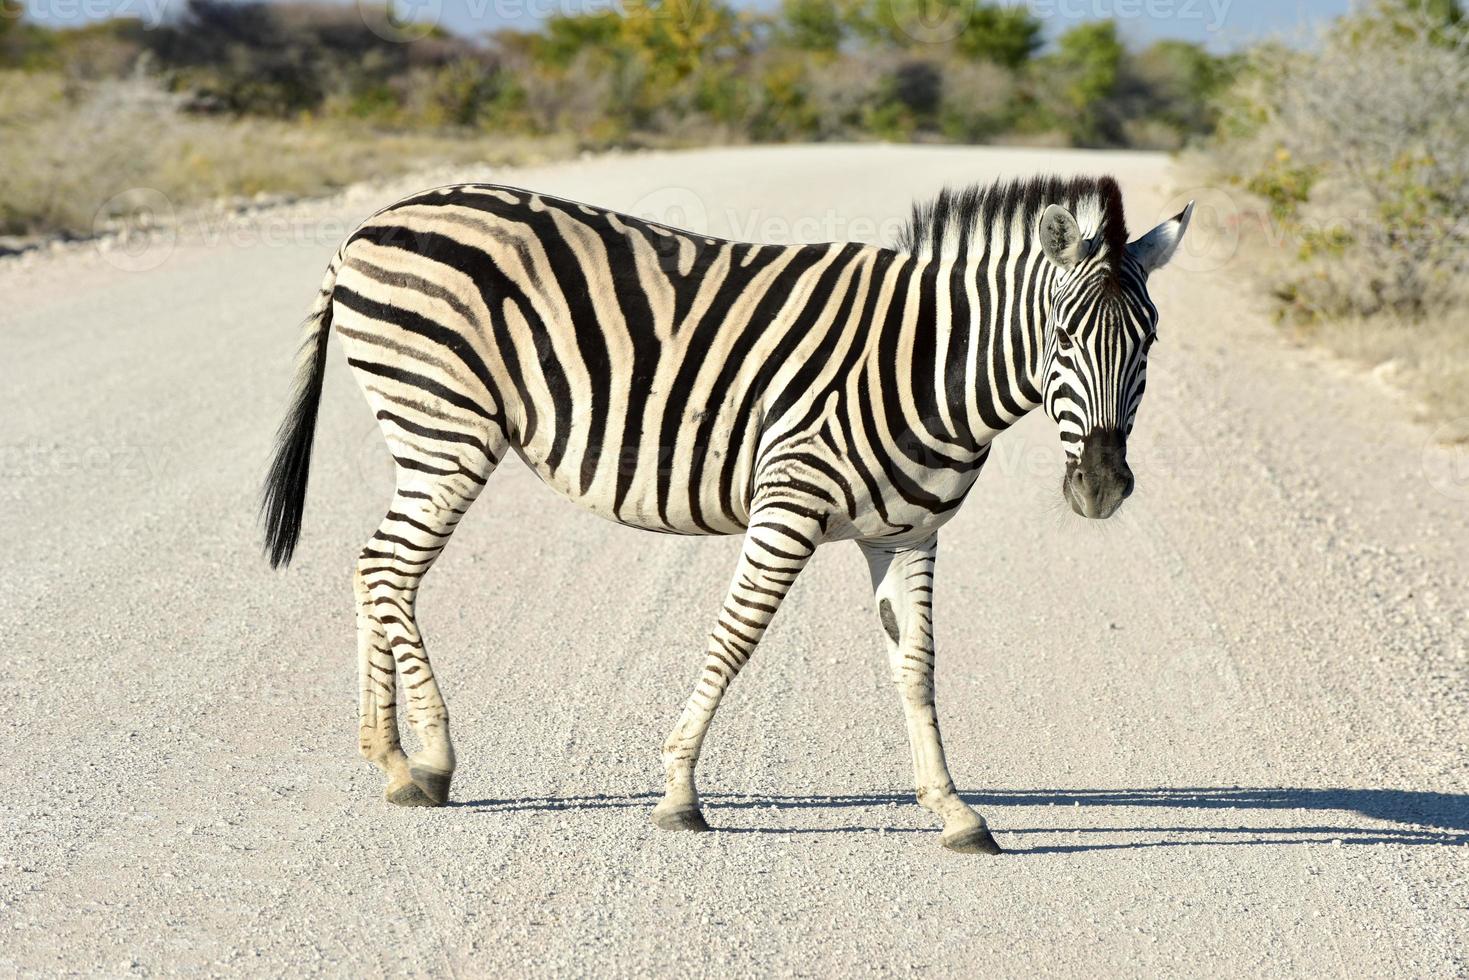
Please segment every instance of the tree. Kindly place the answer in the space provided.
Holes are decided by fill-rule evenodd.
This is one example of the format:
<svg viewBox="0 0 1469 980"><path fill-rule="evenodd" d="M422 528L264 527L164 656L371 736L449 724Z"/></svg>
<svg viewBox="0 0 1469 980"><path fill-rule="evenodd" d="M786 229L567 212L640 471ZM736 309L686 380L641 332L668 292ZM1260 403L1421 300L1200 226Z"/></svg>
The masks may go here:
<svg viewBox="0 0 1469 980"><path fill-rule="evenodd" d="M800 50L833 53L838 49L845 35L846 28L844 12L834 0L781 0L782 41L790 46Z"/></svg>
<svg viewBox="0 0 1469 980"><path fill-rule="evenodd" d="M554 15L547 19L541 33L528 35L529 47L538 63L564 69L582 52L587 50L604 51L614 47L620 39L622 28L620 15L610 12L596 12L585 14Z"/></svg>
<svg viewBox="0 0 1469 980"><path fill-rule="evenodd" d="M1098 21L1080 24L1061 35L1055 53L1041 61L1039 83L1061 124L1075 142L1086 145L1107 145L1121 143L1122 135L1111 100L1115 94L1122 72L1125 50L1117 35L1115 23Z"/></svg>
<svg viewBox="0 0 1469 980"><path fill-rule="evenodd" d="M1042 24L1022 6L999 6L991 4L981 4L974 9L964 29L955 40L955 47L967 57L978 60L987 60L1011 69L1019 68L1031 58L1041 45Z"/></svg>
<svg viewBox="0 0 1469 980"><path fill-rule="evenodd" d="M1236 67L1235 58L1213 56L1199 44L1178 40L1162 40L1127 58L1124 65L1125 87L1128 91L1127 115L1131 118L1146 117L1165 124L1179 132L1180 138L1212 131L1217 118L1216 99L1231 80Z"/></svg>
<svg viewBox="0 0 1469 980"><path fill-rule="evenodd" d="M738 14L723 0L625 0L626 14L622 19L622 35L625 43L641 53L646 60L651 78L669 74L676 80L690 76L710 62L737 54L749 40Z"/></svg>
<svg viewBox="0 0 1469 980"><path fill-rule="evenodd" d="M21 23L25 12L20 0L0 0L0 67L10 67L22 65L27 59L29 45L26 43L27 25Z"/></svg>

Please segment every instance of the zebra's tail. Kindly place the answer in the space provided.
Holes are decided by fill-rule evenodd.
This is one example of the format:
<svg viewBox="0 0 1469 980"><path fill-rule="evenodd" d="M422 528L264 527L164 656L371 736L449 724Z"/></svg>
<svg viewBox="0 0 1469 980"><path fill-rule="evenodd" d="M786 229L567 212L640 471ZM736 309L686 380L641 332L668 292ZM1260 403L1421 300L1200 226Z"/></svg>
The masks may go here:
<svg viewBox="0 0 1469 980"><path fill-rule="evenodd" d="M340 250L330 263L317 298L301 328L303 334L293 392L288 411L277 432L275 448L261 498L261 514L265 527L265 551L272 567L277 568L289 564L300 534L314 433L325 372L327 343L332 320L332 299L342 255Z"/></svg>

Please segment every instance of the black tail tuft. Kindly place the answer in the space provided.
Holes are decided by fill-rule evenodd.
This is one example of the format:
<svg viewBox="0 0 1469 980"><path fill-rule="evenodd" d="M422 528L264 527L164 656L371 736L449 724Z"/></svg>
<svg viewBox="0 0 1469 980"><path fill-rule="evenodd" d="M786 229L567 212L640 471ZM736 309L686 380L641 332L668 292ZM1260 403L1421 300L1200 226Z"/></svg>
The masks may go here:
<svg viewBox="0 0 1469 980"><path fill-rule="evenodd" d="M277 568L289 564L300 535L314 434L326 363L327 338L331 323L330 294L309 319L295 388L289 410L278 431L275 449L261 498L261 513L265 526L265 551L272 567Z"/></svg>

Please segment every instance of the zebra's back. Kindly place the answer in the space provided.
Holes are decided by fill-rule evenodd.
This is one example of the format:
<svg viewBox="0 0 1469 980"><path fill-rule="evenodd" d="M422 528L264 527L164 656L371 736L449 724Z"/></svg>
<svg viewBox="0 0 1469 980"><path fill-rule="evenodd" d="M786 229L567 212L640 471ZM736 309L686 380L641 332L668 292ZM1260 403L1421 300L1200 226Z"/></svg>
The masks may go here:
<svg viewBox="0 0 1469 980"><path fill-rule="evenodd" d="M893 263L893 252L855 244L776 246L731 242L683 232L597 208L496 185L454 185L410 197L372 216L348 239L336 284L334 324L400 463L474 466L473 459L445 460L432 455L476 439L492 465L507 447L520 454L546 484L598 514L632 526L677 533L736 533L748 522L752 476L761 451L819 425L825 403L842 396L869 352L863 310L876 299L873 286Z"/></svg>

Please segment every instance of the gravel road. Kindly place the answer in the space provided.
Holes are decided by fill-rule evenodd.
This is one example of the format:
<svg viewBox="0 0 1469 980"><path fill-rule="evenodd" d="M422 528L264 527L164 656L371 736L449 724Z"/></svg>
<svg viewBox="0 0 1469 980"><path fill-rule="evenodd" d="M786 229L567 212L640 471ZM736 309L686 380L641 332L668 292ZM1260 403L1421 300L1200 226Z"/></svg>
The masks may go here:
<svg viewBox="0 0 1469 980"><path fill-rule="evenodd" d="M1139 490L1112 522L1082 522L1059 500L1060 446L1039 412L1001 441L963 512L944 530L937 589L939 709L955 778L1010 853L991 859L943 852L934 820L912 802L905 734L859 552L850 544L821 549L722 709L700 770L712 835L661 834L648 821L662 781L657 750L692 684L739 545L735 539L676 539L617 528L558 500L517 464L501 468L425 586L419 613L453 715L460 762L450 809L394 810L355 750L355 653L349 568L390 497L391 469L369 413L333 345L301 550L288 573L271 574L258 552L255 495L286 398L297 329L334 247L354 222L409 188L396 186L235 220L196 219L145 249L78 248L0 263L0 499L5 510L3 727L14 750L0 765L0 974L362 974L831 975L849 973L1465 976L1469 935L1466 638L1469 634L1469 466L1411 421L1411 408L1371 380L1282 340L1228 263L1228 230L1201 207L1188 255L1155 278L1163 325L1130 454ZM1168 160L1152 154L867 146L757 149L621 156L518 171L469 173L765 241L885 237L913 199L952 183L1046 170L1112 172L1123 182L1135 231L1178 209Z"/></svg>

